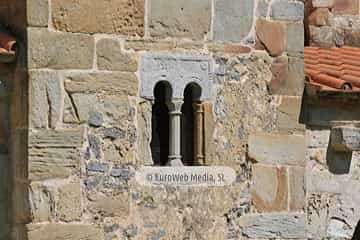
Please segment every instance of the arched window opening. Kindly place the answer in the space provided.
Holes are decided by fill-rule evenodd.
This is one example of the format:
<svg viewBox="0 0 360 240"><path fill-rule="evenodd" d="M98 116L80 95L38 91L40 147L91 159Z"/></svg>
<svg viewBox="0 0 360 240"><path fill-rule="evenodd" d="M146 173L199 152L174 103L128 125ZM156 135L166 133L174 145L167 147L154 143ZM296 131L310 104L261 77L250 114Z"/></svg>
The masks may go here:
<svg viewBox="0 0 360 240"><path fill-rule="evenodd" d="M197 145L202 143L198 143L197 133L200 127L198 121L197 115L198 107L196 106L200 105L199 99L201 95L201 88L196 84L188 84L184 91L184 102L182 108L182 122L181 130L182 128L181 141L181 149L182 155L183 161L182 159L184 165L187 166L199 165L197 158L199 154L197 151L198 147Z"/></svg>
<svg viewBox="0 0 360 240"><path fill-rule="evenodd" d="M154 104L152 108L152 140L150 145L153 159L154 165L161 166L165 166L168 161L169 151L169 112L168 108L166 104L171 95L171 89L170 85L166 82L159 82L154 89L154 93L155 99Z"/></svg>

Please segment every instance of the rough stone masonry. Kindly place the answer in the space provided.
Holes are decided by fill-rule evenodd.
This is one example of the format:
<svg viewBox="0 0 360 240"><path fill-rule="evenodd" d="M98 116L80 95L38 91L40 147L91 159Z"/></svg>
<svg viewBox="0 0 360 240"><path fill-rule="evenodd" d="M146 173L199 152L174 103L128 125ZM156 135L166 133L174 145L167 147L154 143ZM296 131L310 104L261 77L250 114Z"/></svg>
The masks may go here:
<svg viewBox="0 0 360 240"><path fill-rule="evenodd" d="M357 129L352 137L352 130L341 128L335 131L340 147L353 150L351 174L335 176L325 171L306 171L312 162L313 146L318 152L327 148L329 132L306 128L299 120L303 102L304 79L303 60L304 36L304 2L291 0L105 0L25 0L17 1L3 0L4 4L0 3L0 21L18 37L20 44L18 60L13 70L13 90L8 92L10 109L6 115L10 122L9 154L11 170L6 178L12 188L8 192L7 210L2 210L2 198L0 198L0 231L4 225L9 230L0 239L27 240L50 240L191 239L195 240L250 239L349 239L360 217L357 204L359 185ZM202 86L207 98L202 101L204 112L204 134L206 165L232 167L237 173L236 183L224 188L144 187L134 180L135 171L144 165L153 165L151 148L152 128L152 99L141 90L152 93L153 82L146 80L150 73L157 76L152 64L146 65L146 56L157 56L167 66L172 66L174 59L207 59L211 64L199 64L201 69L190 66L185 73L197 81L208 79ZM181 79L180 71L173 71L169 68L161 68L165 76ZM171 80L174 92L181 95L184 86L177 86L178 81ZM0 88L0 108L3 100ZM342 187L342 180L346 181L346 188Z"/></svg>

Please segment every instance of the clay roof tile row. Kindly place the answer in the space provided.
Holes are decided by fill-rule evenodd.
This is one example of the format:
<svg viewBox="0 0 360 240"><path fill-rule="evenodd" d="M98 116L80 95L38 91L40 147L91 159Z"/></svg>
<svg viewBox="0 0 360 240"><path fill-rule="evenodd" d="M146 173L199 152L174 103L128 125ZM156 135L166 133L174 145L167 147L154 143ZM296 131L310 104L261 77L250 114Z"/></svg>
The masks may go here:
<svg viewBox="0 0 360 240"><path fill-rule="evenodd" d="M16 53L16 41L14 37L9 34L4 32L0 32L0 62L10 62L14 60Z"/></svg>
<svg viewBox="0 0 360 240"><path fill-rule="evenodd" d="M307 85L314 88L319 91L360 91L360 48L359 48L345 46L340 48L332 48L306 47L304 52L305 72L307 79Z"/></svg>

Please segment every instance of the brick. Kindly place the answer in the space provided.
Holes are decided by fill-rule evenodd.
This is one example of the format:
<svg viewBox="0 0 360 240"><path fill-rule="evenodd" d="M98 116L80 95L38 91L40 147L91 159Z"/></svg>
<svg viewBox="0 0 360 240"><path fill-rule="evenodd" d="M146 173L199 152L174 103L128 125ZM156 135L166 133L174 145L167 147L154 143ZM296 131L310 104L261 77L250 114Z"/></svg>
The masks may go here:
<svg viewBox="0 0 360 240"><path fill-rule="evenodd" d="M30 0L32 1L27 1L27 21L29 26L38 27L46 27L48 26L49 18L49 9L48 0Z"/></svg>
<svg viewBox="0 0 360 240"><path fill-rule="evenodd" d="M268 166L259 164L254 164L252 170L252 178L253 184L251 189L252 195L252 200L254 206L258 212L267 212L286 211L288 208L288 178L286 168L280 168L272 166Z"/></svg>
<svg viewBox="0 0 360 240"><path fill-rule="evenodd" d="M284 24L279 22L270 21L262 19L258 19L256 23L256 33L258 44L262 45L269 53L270 55L274 57L279 56L286 50L286 29Z"/></svg>
<svg viewBox="0 0 360 240"><path fill-rule="evenodd" d="M306 205L306 194L305 173L305 168L301 167L289 167L289 199L290 199L289 203L289 207L291 211L300 211L304 209Z"/></svg>
<svg viewBox="0 0 360 240"><path fill-rule="evenodd" d="M239 218L237 222L241 229L242 234L246 236L251 239L306 239L306 214L301 214L285 213L283 214L248 214Z"/></svg>
<svg viewBox="0 0 360 240"><path fill-rule="evenodd" d="M239 42L246 37L247 37L250 32L253 25L254 5L254 0L244 0L240 1L234 0L216 0L215 5L214 32L214 40L235 42Z"/></svg>
<svg viewBox="0 0 360 240"><path fill-rule="evenodd" d="M279 0L275 0L272 4L271 6L271 10L270 14L271 18L276 20L291 21L303 21L304 11L304 5L302 2L298 1Z"/></svg>
<svg viewBox="0 0 360 240"><path fill-rule="evenodd" d="M144 0L111 0L107 1L89 0L52 0L52 20L55 28L62 31L89 33L103 33L118 34L134 36L144 36Z"/></svg>
<svg viewBox="0 0 360 240"><path fill-rule="evenodd" d="M45 29L35 28L28 28L28 63L30 69L35 68L65 69L87 69L92 68L94 53L94 39L92 36L83 34L63 33L59 32L52 32Z"/></svg>
<svg viewBox="0 0 360 240"><path fill-rule="evenodd" d="M97 48L97 61L98 69L103 70L118 71L122 71L137 72L137 62L131 54L123 53L121 50L120 42L115 39L102 39L97 42L96 50Z"/></svg>
<svg viewBox="0 0 360 240"><path fill-rule="evenodd" d="M210 30L211 16L211 0L187 0L179 1L157 0L151 0L149 8L149 27L150 35L154 37L185 37L194 39L203 40L204 38Z"/></svg>
<svg viewBox="0 0 360 240"><path fill-rule="evenodd" d="M249 136L249 157L255 161L260 163L278 165L295 165L304 166L305 162L305 137L300 135L288 135L266 134L262 134L253 134Z"/></svg>
<svg viewBox="0 0 360 240"><path fill-rule="evenodd" d="M104 238L102 231L98 228L96 226L83 224L73 224L51 223L46 224L30 224L26 225L26 229L28 232L28 240L86 240L98 240Z"/></svg>

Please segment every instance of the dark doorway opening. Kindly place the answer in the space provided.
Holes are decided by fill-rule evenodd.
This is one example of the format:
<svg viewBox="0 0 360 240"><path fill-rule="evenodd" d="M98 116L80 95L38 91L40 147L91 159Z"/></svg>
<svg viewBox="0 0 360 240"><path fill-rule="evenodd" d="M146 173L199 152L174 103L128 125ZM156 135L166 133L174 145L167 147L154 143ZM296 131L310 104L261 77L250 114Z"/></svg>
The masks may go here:
<svg viewBox="0 0 360 240"><path fill-rule="evenodd" d="M168 162L169 148L169 111L166 103L171 95L171 89L170 85L166 82L159 82L154 89L155 102L152 108L152 140L150 145L153 159L154 165L160 166L164 166Z"/></svg>

